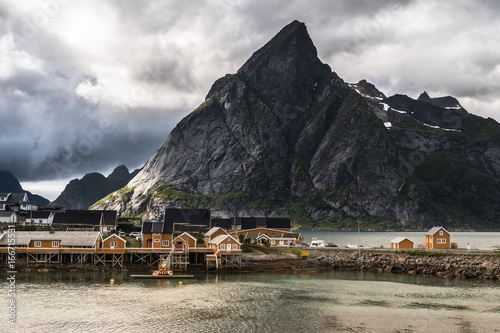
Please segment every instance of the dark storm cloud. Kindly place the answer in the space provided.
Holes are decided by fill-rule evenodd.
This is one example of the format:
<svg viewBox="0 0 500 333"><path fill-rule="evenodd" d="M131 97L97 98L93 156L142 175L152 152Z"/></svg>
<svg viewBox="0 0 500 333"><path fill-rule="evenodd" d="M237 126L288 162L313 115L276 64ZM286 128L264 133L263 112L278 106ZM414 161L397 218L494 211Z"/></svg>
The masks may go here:
<svg viewBox="0 0 500 333"><path fill-rule="evenodd" d="M416 97L425 89L433 96L454 95L473 113L500 119L500 77L499 4L495 1L351 1L229 1L96 1L74 2L47 0L34 4L30 1L0 2L0 111L3 117L0 126L0 168L9 170L22 180L63 179L82 176L88 172L108 170L123 163L132 168L143 165L164 140L178 121L202 102L212 83L227 73L234 73L252 54L287 24L296 19L305 22L321 59L349 83L366 78L388 95L401 93Z"/></svg>

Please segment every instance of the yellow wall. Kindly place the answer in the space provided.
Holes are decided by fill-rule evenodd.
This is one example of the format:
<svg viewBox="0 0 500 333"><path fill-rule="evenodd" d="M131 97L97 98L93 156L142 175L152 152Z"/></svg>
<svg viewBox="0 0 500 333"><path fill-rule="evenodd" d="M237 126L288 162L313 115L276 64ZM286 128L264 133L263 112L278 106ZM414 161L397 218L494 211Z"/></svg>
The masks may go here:
<svg viewBox="0 0 500 333"><path fill-rule="evenodd" d="M450 249L451 247L451 239L450 234L445 231L445 230L442 229L438 231L433 235L432 236L426 235L426 248L433 249ZM444 243L438 243L438 239L444 239L447 241L443 244ZM441 230L443 233L443 235L440 235Z"/></svg>
<svg viewBox="0 0 500 333"><path fill-rule="evenodd" d="M143 242L142 247L147 248L170 248L172 244L172 234L165 234L161 233L159 234L143 234ZM168 246L162 246L162 242L166 240L170 241ZM154 241L157 240L159 241Z"/></svg>
<svg viewBox="0 0 500 333"><path fill-rule="evenodd" d="M114 247L117 248L126 248L126 242L114 235L111 236L103 241L103 248L111 248L111 242L115 242L118 244Z"/></svg>
<svg viewBox="0 0 500 333"><path fill-rule="evenodd" d="M43 240L39 242L41 242L41 246L39 247L46 248L51 248L53 247L52 244L53 241L58 241L59 243L58 249L60 246L60 240L54 239L56 240ZM28 246L28 247L33 248L35 248L35 245L34 245L37 240L31 240Z"/></svg>

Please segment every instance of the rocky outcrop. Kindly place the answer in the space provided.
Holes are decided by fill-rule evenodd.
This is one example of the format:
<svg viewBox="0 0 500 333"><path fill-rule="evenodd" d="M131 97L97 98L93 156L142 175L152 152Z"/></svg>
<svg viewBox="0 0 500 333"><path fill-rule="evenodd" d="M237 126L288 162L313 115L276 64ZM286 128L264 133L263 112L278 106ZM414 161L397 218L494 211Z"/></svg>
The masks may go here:
<svg viewBox="0 0 500 333"><path fill-rule="evenodd" d="M318 59L316 50L303 23L294 20L258 51L234 74L229 74L216 81L202 104L179 123L137 176L125 187L102 200L93 207L100 209L117 209L121 214L140 215L145 219L156 216L166 207L210 208L224 214L237 210L240 215L256 214L290 216L295 226L346 229L356 228L358 219L368 229L423 229L438 224L451 229L497 229L500 218L500 203L496 198L500 196L500 125L493 120L470 115L454 98L432 98L425 93L418 100L402 95L387 97L372 84L365 80L349 85Z"/></svg>
<svg viewBox="0 0 500 333"><path fill-rule="evenodd" d="M98 200L107 195L125 186L139 171L138 169L131 173L130 173L126 166L122 165L114 169L114 171L107 177L106 177L99 173L91 173L87 174L81 179L75 179L70 182L59 196L52 204L62 206L66 209L87 209Z"/></svg>
<svg viewBox="0 0 500 333"><path fill-rule="evenodd" d="M449 255L432 253L427 256L396 253L367 252L333 251L319 251L317 252L311 252L311 259L316 261L320 267L328 269L353 270L382 272L393 273L404 273L416 275L435 275L443 277L456 278L454 277L469 278L500 279L500 258L496 256Z"/></svg>
<svg viewBox="0 0 500 333"><path fill-rule="evenodd" d="M47 205L49 202L49 200L41 196L36 194L32 194L31 192L24 190L18 180L11 172L5 171L0 171L0 192L5 192L10 193L8 192L19 193L25 193L28 195L28 199L32 202L42 205Z"/></svg>

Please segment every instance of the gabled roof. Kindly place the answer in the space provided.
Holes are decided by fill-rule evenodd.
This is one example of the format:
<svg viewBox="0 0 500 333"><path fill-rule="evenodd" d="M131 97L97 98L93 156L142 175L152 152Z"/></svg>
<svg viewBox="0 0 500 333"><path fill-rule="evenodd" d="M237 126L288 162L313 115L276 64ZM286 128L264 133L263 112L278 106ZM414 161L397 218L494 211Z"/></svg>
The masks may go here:
<svg viewBox="0 0 500 333"><path fill-rule="evenodd" d="M194 240L197 241L197 239L193 236L186 232L183 232L183 233L179 235L181 237L185 239L185 236L189 237Z"/></svg>
<svg viewBox="0 0 500 333"><path fill-rule="evenodd" d="M103 240L103 242L113 237L114 235L114 237L119 239L126 243L127 241L118 235L116 234L111 234L111 235L107 237L107 238Z"/></svg>
<svg viewBox="0 0 500 333"><path fill-rule="evenodd" d="M395 238L390 242L393 243L399 243L407 239L408 240L413 243L415 242L410 239L406 237L397 237Z"/></svg>
<svg viewBox="0 0 500 333"><path fill-rule="evenodd" d="M16 214L16 212L12 211L0 211L0 217L10 217L14 214Z"/></svg>
<svg viewBox="0 0 500 333"><path fill-rule="evenodd" d="M0 195L5 196L7 196L7 200L2 202L10 205L17 204L23 201L26 201L27 199L27 195L26 193L18 192L2 192Z"/></svg>
<svg viewBox="0 0 500 333"><path fill-rule="evenodd" d="M219 231L219 230L225 233L226 234L228 234L226 230L225 230L220 227L212 227L208 232L203 235L206 237L210 237Z"/></svg>
<svg viewBox="0 0 500 333"><path fill-rule="evenodd" d="M156 222L146 221L148 222L143 222L142 227L142 234L161 233L168 234L172 234L173 232L173 223L160 222Z"/></svg>
<svg viewBox="0 0 500 333"><path fill-rule="evenodd" d="M264 238L271 239L270 235L264 234L259 234L257 238L256 236L256 240L258 240L262 238Z"/></svg>
<svg viewBox="0 0 500 333"><path fill-rule="evenodd" d="M36 240L60 241L60 246L83 247L94 246L95 243L100 236L100 232L81 232L59 231L50 232L46 231L16 231L16 246L27 246L31 240ZM2 237L0 240L0 245L7 246L7 237Z"/></svg>
<svg viewBox="0 0 500 333"><path fill-rule="evenodd" d="M210 241L209 244L213 244L217 245L225 240L229 237L231 238L239 244L241 245L241 243L236 239L230 235L219 235Z"/></svg>
<svg viewBox="0 0 500 333"><path fill-rule="evenodd" d="M437 232L442 229L443 230L447 233L451 235L447 230L442 227L434 227L428 231L425 235L432 236Z"/></svg>

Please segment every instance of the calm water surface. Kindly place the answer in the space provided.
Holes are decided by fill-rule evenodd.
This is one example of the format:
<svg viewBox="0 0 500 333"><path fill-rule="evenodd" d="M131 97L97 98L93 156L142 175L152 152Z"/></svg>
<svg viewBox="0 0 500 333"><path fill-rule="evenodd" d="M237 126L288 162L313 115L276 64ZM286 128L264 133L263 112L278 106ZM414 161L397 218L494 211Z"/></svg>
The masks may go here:
<svg viewBox="0 0 500 333"><path fill-rule="evenodd" d="M157 280L130 280L127 273L18 273L16 277L17 325L13 328L7 326L7 283L0 283L0 290L4 291L4 332L378 332L500 332L500 285L499 281L460 280L360 272L332 272L327 273L286 275L268 274L198 274L195 280L185 280L180 287L177 281ZM113 285L108 282L112 278L116 281ZM4 282L6 274L2 272Z"/></svg>
<svg viewBox="0 0 500 333"><path fill-rule="evenodd" d="M377 247L384 246L384 248L390 248L390 241L397 237L407 237L415 242L415 244L425 244L425 232L360 232L359 237L361 244L371 247ZM452 232L451 242L456 242L460 248L466 248L468 243L471 245L471 248L484 249L491 249L491 247L500 245L500 232ZM311 237L315 237L326 241L324 242L335 244L340 247L350 243L358 244L358 232L330 231L299 231L304 237L305 243L310 243Z"/></svg>

